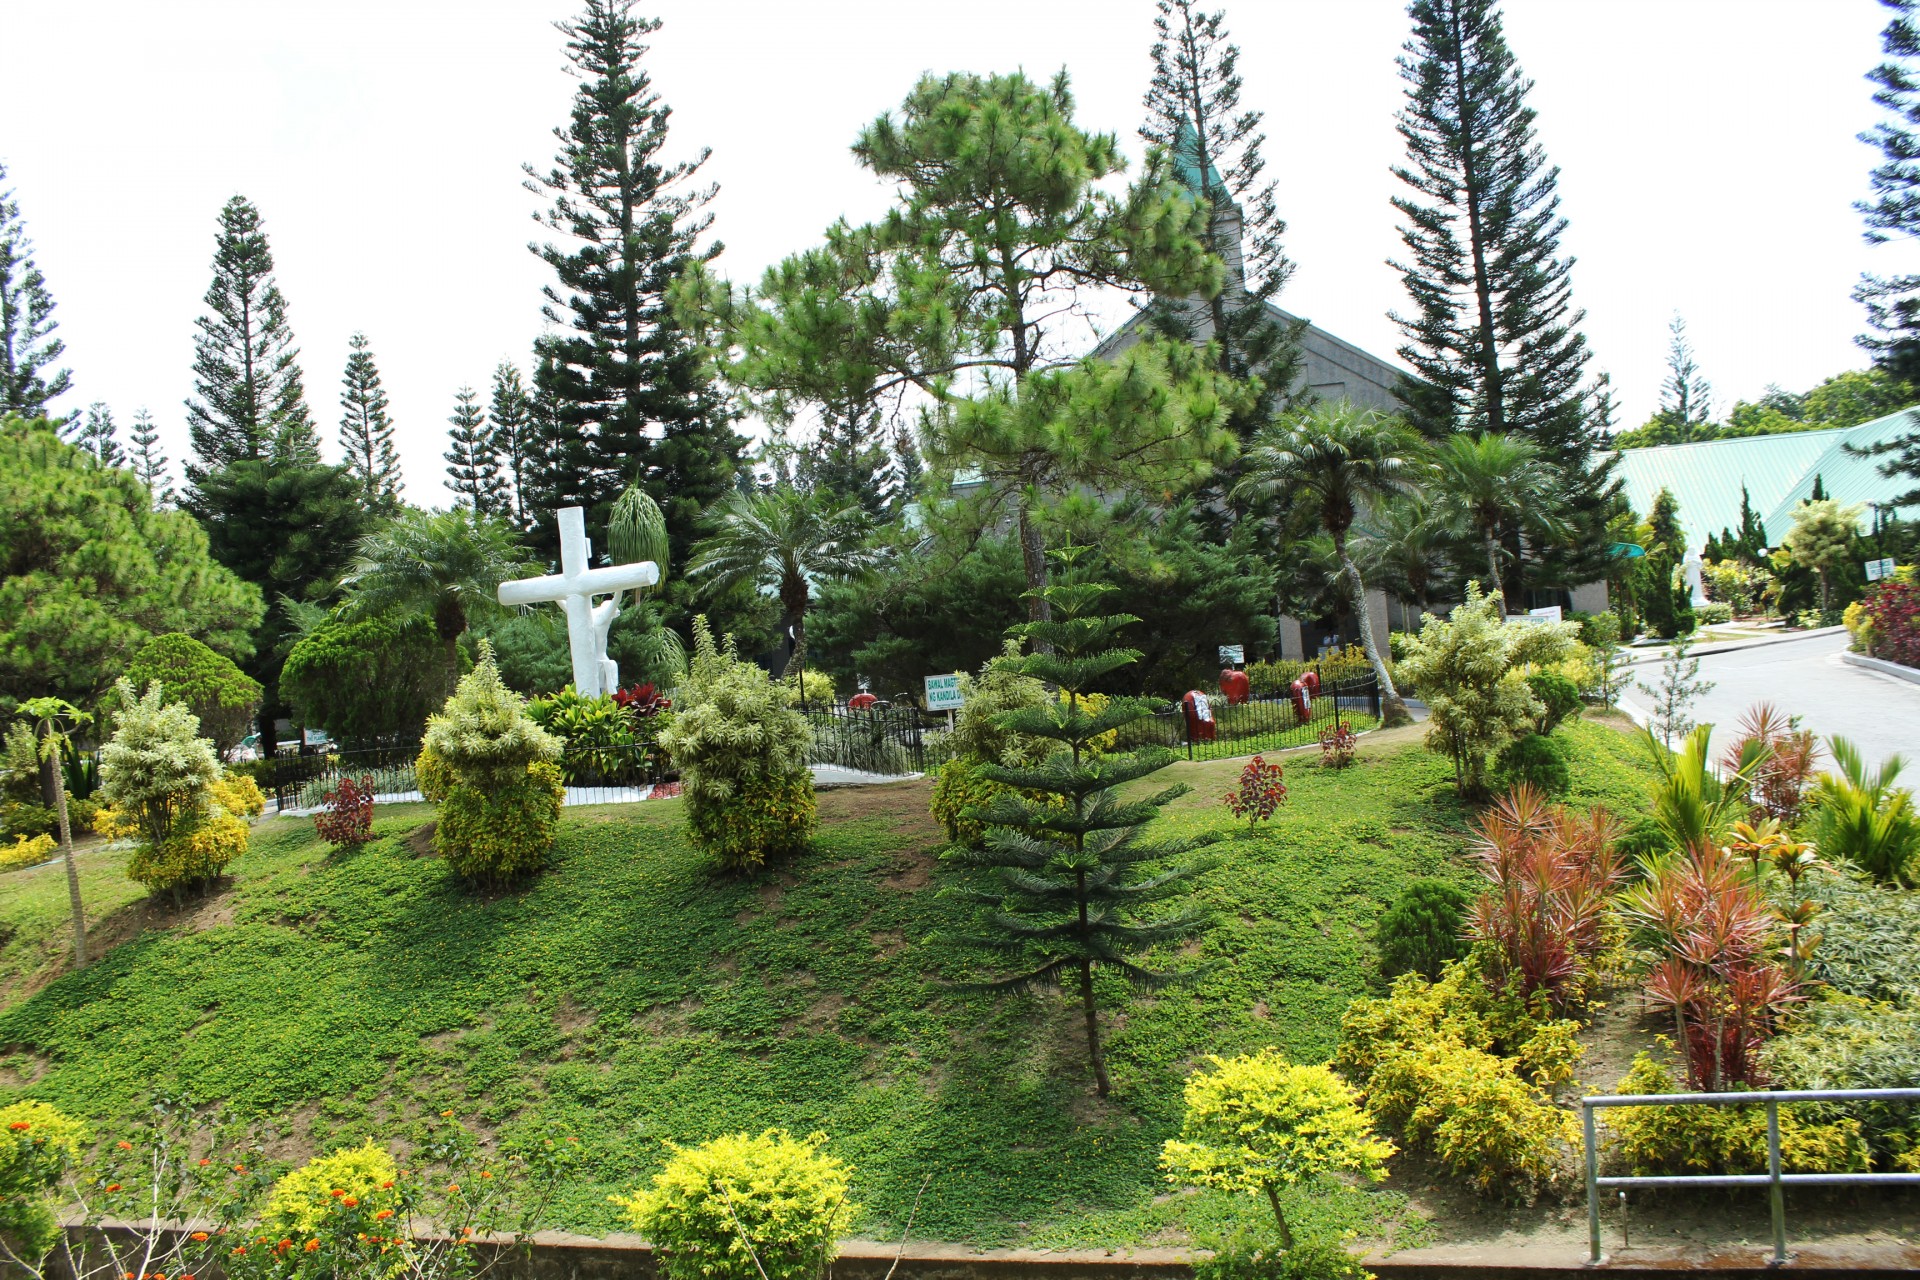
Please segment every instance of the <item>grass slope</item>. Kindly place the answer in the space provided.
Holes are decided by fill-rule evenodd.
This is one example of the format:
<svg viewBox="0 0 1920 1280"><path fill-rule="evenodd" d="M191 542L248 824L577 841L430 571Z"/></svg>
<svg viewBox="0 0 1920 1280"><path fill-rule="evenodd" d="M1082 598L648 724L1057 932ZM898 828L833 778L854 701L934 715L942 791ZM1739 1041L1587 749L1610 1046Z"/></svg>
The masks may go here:
<svg viewBox="0 0 1920 1280"><path fill-rule="evenodd" d="M1379 744L1342 774L1289 758L1289 805L1257 836L1227 840L1200 893L1219 921L1188 958L1215 964L1196 988L1144 998L1105 986L1115 1099L1092 1097L1074 1009L1054 995L997 1001L943 990L974 963L949 937L969 925L964 907L939 893L938 833L925 816L925 783L827 794L815 848L793 863L750 883L716 877L679 837L680 801L568 811L552 868L520 893L478 899L418 848L426 806L385 808L373 845L333 857L303 821L264 822L224 895L119 945L88 971L65 974L0 1013L0 1098L36 1096L110 1124L161 1085L281 1128L287 1156L365 1135L404 1139L424 1114L451 1109L508 1142L564 1126L579 1136L586 1160L557 1203L555 1225L598 1233L617 1225L606 1196L659 1166L661 1143L771 1125L825 1131L857 1169L862 1232L896 1231L929 1175L915 1236L985 1244L1112 1245L1178 1237L1244 1208L1215 1195L1168 1197L1154 1170L1159 1145L1178 1123L1182 1075L1199 1056L1276 1045L1306 1061L1331 1053L1342 1008L1373 984L1372 922L1409 877L1469 875L1457 861L1465 826L1446 762L1410 744ZM1599 724L1563 728L1575 750L1576 800L1634 813L1646 788L1634 742ZM1372 1237L1418 1238L1398 1194L1328 1185L1296 1194L1291 1214ZM52 867L0 879L0 924L14 933L4 964L32 955L59 877ZM1187 830L1228 823L1219 802L1240 764L1217 760L1168 770L1197 788L1165 820Z"/></svg>

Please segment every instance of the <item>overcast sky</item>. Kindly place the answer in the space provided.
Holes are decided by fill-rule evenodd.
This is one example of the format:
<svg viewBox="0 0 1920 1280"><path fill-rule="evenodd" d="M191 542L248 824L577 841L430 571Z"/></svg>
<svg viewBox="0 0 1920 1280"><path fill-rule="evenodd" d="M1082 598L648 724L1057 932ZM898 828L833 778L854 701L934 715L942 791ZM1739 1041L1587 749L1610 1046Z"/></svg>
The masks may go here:
<svg viewBox="0 0 1920 1280"><path fill-rule="evenodd" d="M123 424L143 405L154 413L176 465L185 452L184 402L220 204L240 192L263 210L316 416L331 455L348 335L367 331L391 397L411 499L444 503L445 421L460 385L482 388L499 359L522 360L538 330L543 267L526 249L539 199L521 188L521 164L548 162L573 89L550 21L573 11L573 0L106 0L32 5L10 0L0 100L0 152L53 296L76 388L60 407L105 400ZM1861 271L1911 269L1907 249L1865 247L1853 209L1875 156L1853 137L1877 118L1863 75L1877 60L1886 11L1874 0L1508 0L1507 35L1535 88L1540 140L1556 165L1595 368L1612 372L1629 426L1656 408L1671 314L1685 315L1719 410L1774 383L1796 391L1864 360L1851 341L1863 325L1848 293ZM897 104L922 71L1071 71L1083 126L1116 132L1132 157L1149 70L1152 0L812 0L664 0L644 10L666 20L646 61L673 114L672 154L710 147L722 271L740 280L813 241L834 217L872 218L888 197L847 151L860 125ZM1298 272L1279 302L1358 346L1390 359L1401 338L1386 313L1406 303L1393 270L1399 83L1393 60L1407 33L1404 6L1392 0L1230 0L1249 106L1267 111L1268 157Z"/></svg>

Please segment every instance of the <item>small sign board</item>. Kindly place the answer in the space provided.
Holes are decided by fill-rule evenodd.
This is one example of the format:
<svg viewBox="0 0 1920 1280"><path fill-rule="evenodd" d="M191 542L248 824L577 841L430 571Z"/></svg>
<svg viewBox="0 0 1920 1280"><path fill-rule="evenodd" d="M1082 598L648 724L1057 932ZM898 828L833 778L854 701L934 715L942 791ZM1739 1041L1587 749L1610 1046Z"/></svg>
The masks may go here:
<svg viewBox="0 0 1920 1280"><path fill-rule="evenodd" d="M330 740L326 731L317 729L302 729L301 744L306 747L317 747L329 745Z"/></svg>
<svg viewBox="0 0 1920 1280"><path fill-rule="evenodd" d="M1555 605L1530 610L1528 616L1539 621L1556 624L1563 622L1563 611L1561 606Z"/></svg>
<svg viewBox="0 0 1920 1280"><path fill-rule="evenodd" d="M1892 558L1865 561L1865 575L1868 581L1877 581L1891 577L1896 567L1895 562Z"/></svg>
<svg viewBox="0 0 1920 1280"><path fill-rule="evenodd" d="M960 709L965 703L960 686L960 676L956 674L930 675L925 678L926 709L930 711L948 711Z"/></svg>
<svg viewBox="0 0 1920 1280"><path fill-rule="evenodd" d="M1243 645L1218 645L1219 660L1223 666L1241 665L1245 662Z"/></svg>

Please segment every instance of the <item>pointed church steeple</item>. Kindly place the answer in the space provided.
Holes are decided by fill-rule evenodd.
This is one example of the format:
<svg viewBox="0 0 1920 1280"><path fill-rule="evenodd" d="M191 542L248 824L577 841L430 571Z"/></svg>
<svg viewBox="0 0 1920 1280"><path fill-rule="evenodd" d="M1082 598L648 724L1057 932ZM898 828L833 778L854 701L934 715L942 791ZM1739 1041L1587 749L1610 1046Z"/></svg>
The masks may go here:
<svg viewBox="0 0 1920 1280"><path fill-rule="evenodd" d="M1198 134L1190 120L1183 119L1173 143L1172 154L1175 178L1195 196L1216 201L1227 194L1224 183L1217 170L1209 160L1202 175L1201 148Z"/></svg>
<svg viewBox="0 0 1920 1280"><path fill-rule="evenodd" d="M1226 268L1223 290L1228 297L1236 297L1245 294L1245 275L1242 245L1243 227L1242 212L1214 165L1208 160L1203 167L1199 135L1190 119L1183 119L1174 140L1172 151L1173 176L1194 196L1208 200L1213 205L1212 234L1214 251L1222 258Z"/></svg>

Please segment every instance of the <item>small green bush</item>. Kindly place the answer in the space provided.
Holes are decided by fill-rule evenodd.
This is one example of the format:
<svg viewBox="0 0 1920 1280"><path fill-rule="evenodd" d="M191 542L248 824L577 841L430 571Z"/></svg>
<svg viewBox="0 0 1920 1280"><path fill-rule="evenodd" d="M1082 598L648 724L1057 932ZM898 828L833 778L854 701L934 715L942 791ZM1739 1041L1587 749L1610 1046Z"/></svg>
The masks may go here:
<svg viewBox="0 0 1920 1280"><path fill-rule="evenodd" d="M102 751L100 798L129 815L143 841L155 847L165 844L178 826L192 825L204 813L220 768L211 744L199 736L199 720L181 704L167 701L160 685L150 686L144 695L136 695L131 684L123 679L117 686L118 702L113 735Z"/></svg>
<svg viewBox="0 0 1920 1280"><path fill-rule="evenodd" d="M262 685L244 673L234 662L191 636L175 633L154 637L136 653L124 676L137 690L157 682L165 689L165 701L183 704L198 720L200 732L209 739L221 756L232 750L253 728L254 717L262 696Z"/></svg>
<svg viewBox="0 0 1920 1280"><path fill-rule="evenodd" d="M0 1234L22 1258L34 1263L47 1254L59 1239L60 1225L49 1194L80 1154L84 1127L43 1101L21 1101L0 1108Z"/></svg>
<svg viewBox="0 0 1920 1280"><path fill-rule="evenodd" d="M1696 604L1693 610L1697 625L1712 625L1732 622L1734 615L1732 605L1725 602L1714 601L1704 604Z"/></svg>
<svg viewBox="0 0 1920 1280"><path fill-rule="evenodd" d="M1496 789L1504 792L1528 783L1550 797L1564 797L1571 790L1571 772L1562 747L1555 738L1535 733L1518 738L1502 750L1497 762Z"/></svg>
<svg viewBox="0 0 1920 1280"><path fill-rule="evenodd" d="M1633 1176L1764 1173L1768 1167L1766 1109L1760 1106L1676 1105L1608 1108L1602 1117L1613 1133L1616 1155ZM1792 1172L1855 1172L1867 1169L1868 1153L1858 1120L1850 1118L1821 1122L1805 1104L1787 1104L1779 1106L1782 1168ZM1642 1051L1615 1093L1647 1095L1683 1092L1666 1069Z"/></svg>
<svg viewBox="0 0 1920 1280"><path fill-rule="evenodd" d="M155 893L166 892L174 894L204 889L211 885L233 860L248 849L249 829L245 821L216 806L211 808L189 824L177 825L165 840L157 844L142 840L128 861L127 876Z"/></svg>
<svg viewBox="0 0 1920 1280"><path fill-rule="evenodd" d="M1406 973L1416 973L1431 981L1439 978L1442 966L1466 953L1462 930L1464 917L1473 896L1466 890L1448 882L1434 879L1418 879L1409 884L1398 900L1382 915L1375 929L1382 976L1390 979Z"/></svg>
<svg viewBox="0 0 1920 1280"><path fill-rule="evenodd" d="M931 816L944 826L951 841L977 847L984 835L984 824L964 816L968 810L986 807L1006 787L983 776L978 762L964 757L957 757L945 763L937 772L930 802Z"/></svg>
<svg viewBox="0 0 1920 1280"><path fill-rule="evenodd" d="M552 846L565 796L565 783L559 766L546 761L529 765L521 781L484 788L463 784L452 785L441 804L435 831L435 846L457 874L474 882L490 884L516 880L541 869Z"/></svg>
<svg viewBox="0 0 1920 1280"><path fill-rule="evenodd" d="M1577 714L1582 706L1580 690L1573 680L1557 672L1543 671L1528 676L1526 682L1529 689L1544 709L1535 721L1536 733L1549 734L1569 716Z"/></svg>
<svg viewBox="0 0 1920 1280"><path fill-rule="evenodd" d="M1775 1036L1761 1052L1771 1078L1781 1087L1793 1089L1863 1089L1920 1087L1920 1008L1903 1008L1832 995L1815 1001L1795 1023L1791 1034ZM1875 1169L1920 1172L1920 1108L1901 1103L1847 1103L1808 1107L1808 1114L1830 1119L1849 1115L1858 1121Z"/></svg>
<svg viewBox="0 0 1920 1280"><path fill-rule="evenodd" d="M785 1131L769 1129L756 1137L743 1134L726 1135L693 1148L669 1144L673 1155L648 1189L609 1199L628 1210L631 1224L652 1242L666 1280L821 1280L858 1208L848 1201L849 1169L839 1161L820 1152L826 1137L816 1133L801 1141Z"/></svg>
<svg viewBox="0 0 1920 1280"><path fill-rule="evenodd" d="M1359 1259L1334 1240L1308 1240L1288 1250L1255 1233L1238 1232L1216 1243L1212 1255L1195 1263L1195 1280L1377 1280L1374 1274L1363 1267Z"/></svg>
<svg viewBox="0 0 1920 1280"><path fill-rule="evenodd" d="M269 1230L311 1236L321 1230L331 1216L343 1208L398 1209L399 1194L393 1187L399 1175L395 1160L387 1151L370 1140L361 1147L339 1149L326 1156L318 1157L279 1178L270 1190L260 1225Z"/></svg>
<svg viewBox="0 0 1920 1280"><path fill-rule="evenodd" d="M784 777L750 776L736 779L723 803L688 805L688 831L694 843L716 857L724 868L741 870L759 867L765 860L804 848L816 825L817 802L811 776L805 772Z"/></svg>
<svg viewBox="0 0 1920 1280"><path fill-rule="evenodd" d="M640 759L633 714L610 696L583 698L569 686L558 693L530 700L526 711L535 722L563 741L561 765L569 785L588 785L616 781L631 772Z"/></svg>

